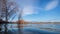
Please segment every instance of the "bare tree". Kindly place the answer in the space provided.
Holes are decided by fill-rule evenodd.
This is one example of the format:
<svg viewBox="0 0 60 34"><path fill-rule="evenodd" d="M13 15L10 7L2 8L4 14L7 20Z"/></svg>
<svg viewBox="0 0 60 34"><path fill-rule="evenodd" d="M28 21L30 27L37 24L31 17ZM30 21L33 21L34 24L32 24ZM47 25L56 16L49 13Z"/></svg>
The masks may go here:
<svg viewBox="0 0 60 34"><path fill-rule="evenodd" d="M0 20L1 18L7 20L5 21L10 20L10 18L12 18L18 10L18 6L16 2L12 1L4 0L0 0L1 2L0 7L1 5L0 12Z"/></svg>
<svg viewBox="0 0 60 34"><path fill-rule="evenodd" d="M2 9L1 10L3 11L0 11L0 18L5 19L6 23L5 21L5 34L7 34L6 31L7 33L7 29L8 19L9 21L12 17L13 20L16 15L15 13L18 11L18 8L16 3L12 1L11 2L7 0L0 0L1 2Z"/></svg>

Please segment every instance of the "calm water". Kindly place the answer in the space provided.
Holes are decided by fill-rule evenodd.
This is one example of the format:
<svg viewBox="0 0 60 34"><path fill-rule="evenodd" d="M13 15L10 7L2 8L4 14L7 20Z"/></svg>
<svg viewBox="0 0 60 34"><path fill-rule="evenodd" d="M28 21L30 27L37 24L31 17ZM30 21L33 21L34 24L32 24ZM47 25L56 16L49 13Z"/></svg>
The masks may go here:
<svg viewBox="0 0 60 34"><path fill-rule="evenodd" d="M25 27L21 29L23 33L23 34L29 32L31 32L33 34L46 34L44 33L48 34L52 34L57 33L55 34L60 34L60 32L51 31L40 29L38 28L54 28L60 30L60 24L26 24L22 25L22 24L20 25ZM19 30L18 32L18 28L14 28L14 27L18 25L16 24L8 24L8 28L10 31L8 32L12 32L9 34L13 33L14 34L18 34ZM10 28L11 26L12 28Z"/></svg>
<svg viewBox="0 0 60 34"><path fill-rule="evenodd" d="M23 24L25 25L21 24L20 26L29 27L31 27L36 28L34 27L39 28L53 28L60 29L60 24ZM12 27L13 28L15 26L17 26L17 24L8 24L8 27Z"/></svg>
<svg viewBox="0 0 60 34"><path fill-rule="evenodd" d="M53 30L56 29L55 31L59 32L58 31L60 32L60 24L26 24L22 25L22 24L19 26L25 26L22 28L34 28L38 29L45 28L52 28ZM15 27L17 27L17 24L8 24L8 29L13 29ZM13 28L11 28L11 27L12 27Z"/></svg>

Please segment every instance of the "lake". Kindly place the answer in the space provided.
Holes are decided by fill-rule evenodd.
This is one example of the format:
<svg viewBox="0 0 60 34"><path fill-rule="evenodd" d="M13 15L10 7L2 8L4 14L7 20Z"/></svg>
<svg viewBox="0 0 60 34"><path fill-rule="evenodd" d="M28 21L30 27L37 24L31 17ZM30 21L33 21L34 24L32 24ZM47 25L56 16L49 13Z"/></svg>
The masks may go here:
<svg viewBox="0 0 60 34"><path fill-rule="evenodd" d="M45 30L51 31L60 32L60 24L22 24L19 26L25 26L22 28L33 28ZM17 27L17 24L8 24L8 29L13 29L15 27ZM12 28L10 28L11 26Z"/></svg>

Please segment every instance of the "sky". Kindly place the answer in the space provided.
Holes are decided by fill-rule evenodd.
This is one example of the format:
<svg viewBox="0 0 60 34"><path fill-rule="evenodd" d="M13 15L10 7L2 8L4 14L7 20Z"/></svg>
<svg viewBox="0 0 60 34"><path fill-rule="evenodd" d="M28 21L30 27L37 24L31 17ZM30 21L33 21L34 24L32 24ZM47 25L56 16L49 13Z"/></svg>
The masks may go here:
<svg viewBox="0 0 60 34"><path fill-rule="evenodd" d="M22 8L22 19L26 21L31 21L35 22L33 21L42 22L60 22L60 0L14 0L17 4L18 2L19 8L19 12L17 12L17 16L15 17L14 21L17 21L17 18L20 13L20 12Z"/></svg>

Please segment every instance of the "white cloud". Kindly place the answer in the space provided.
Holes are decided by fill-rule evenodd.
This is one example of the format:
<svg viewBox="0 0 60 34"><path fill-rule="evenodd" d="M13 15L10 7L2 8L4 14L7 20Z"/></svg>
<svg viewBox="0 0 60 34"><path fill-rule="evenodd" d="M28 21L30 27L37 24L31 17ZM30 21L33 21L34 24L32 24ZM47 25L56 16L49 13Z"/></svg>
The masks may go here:
<svg viewBox="0 0 60 34"><path fill-rule="evenodd" d="M45 10L51 10L57 7L58 3L59 3L58 0L55 0L51 2L46 5Z"/></svg>
<svg viewBox="0 0 60 34"><path fill-rule="evenodd" d="M22 15L23 16L34 14L34 8L31 6L25 6L23 10Z"/></svg>
<svg viewBox="0 0 60 34"><path fill-rule="evenodd" d="M30 15L34 14L38 14L40 12L38 11L44 10L40 7L36 7L28 5L29 6L24 6L22 10L22 16ZM21 8L19 8L19 12L17 12L17 15L19 15L21 10Z"/></svg>
<svg viewBox="0 0 60 34"><path fill-rule="evenodd" d="M22 9L22 16L30 15L34 14L38 14L38 11L34 11L36 10L35 7L31 6L24 6ZM20 7L18 13L17 11L17 16L21 13L21 9ZM40 9L39 7L38 9Z"/></svg>
<svg viewBox="0 0 60 34"><path fill-rule="evenodd" d="M44 10L42 8L38 7L29 6L25 6L22 13L22 16L30 15L34 14L38 14L40 12L38 11Z"/></svg>

